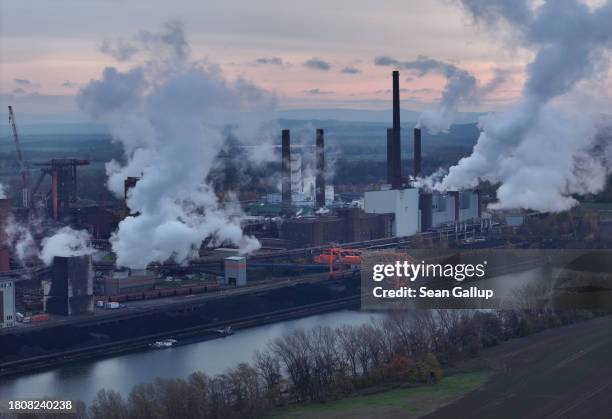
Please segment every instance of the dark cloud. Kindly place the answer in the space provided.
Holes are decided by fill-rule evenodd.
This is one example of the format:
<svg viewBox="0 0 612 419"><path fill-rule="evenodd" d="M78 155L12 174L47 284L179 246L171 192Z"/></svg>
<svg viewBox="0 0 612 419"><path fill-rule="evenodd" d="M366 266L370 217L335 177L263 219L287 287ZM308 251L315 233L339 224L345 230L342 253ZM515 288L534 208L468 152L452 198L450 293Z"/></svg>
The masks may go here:
<svg viewBox="0 0 612 419"><path fill-rule="evenodd" d="M62 87L71 88L76 87L77 85L77 84L72 82L68 80L65 81L65 82L61 84Z"/></svg>
<svg viewBox="0 0 612 419"><path fill-rule="evenodd" d="M475 23L483 22L493 26L503 19L513 25L524 26L528 24L532 19L532 13L527 0L516 0L512 1L502 0L460 0L461 4L472 17ZM562 9L563 5L557 5Z"/></svg>
<svg viewBox="0 0 612 419"><path fill-rule="evenodd" d="M400 65L400 61L388 56L379 56L374 59L375 65L380 66L398 66Z"/></svg>
<svg viewBox="0 0 612 419"><path fill-rule="evenodd" d="M332 94L336 93L333 91L329 91L321 90L317 88L313 88L315 89L312 89L304 91L306 93L312 95L324 95Z"/></svg>
<svg viewBox="0 0 612 419"><path fill-rule="evenodd" d="M303 63L303 65L306 67L314 69L323 70L328 71L331 67L331 65L327 62L323 60L316 57L314 57Z"/></svg>
<svg viewBox="0 0 612 419"><path fill-rule="evenodd" d="M14 79L15 84L20 85L18 86L30 87L36 84L31 81L26 79Z"/></svg>
<svg viewBox="0 0 612 419"><path fill-rule="evenodd" d="M502 69L498 68L494 70L494 74L493 78L479 89L479 94L482 96L489 94L496 90L509 79L512 74L512 71L508 69Z"/></svg>
<svg viewBox="0 0 612 419"><path fill-rule="evenodd" d="M347 74L358 74L362 72L357 68L353 67L352 67L344 67L341 71L342 73Z"/></svg>
<svg viewBox="0 0 612 419"><path fill-rule="evenodd" d="M415 94L428 93L433 91L433 89L429 88L410 89L406 88L400 88L400 92L403 93L409 93L414 95ZM374 93L379 94L391 94L391 89L380 89L382 90L378 90Z"/></svg>
<svg viewBox="0 0 612 419"><path fill-rule="evenodd" d="M282 58L274 56L270 56L272 57L263 57L259 58L254 62L257 64L277 65L281 65L284 63L283 62Z"/></svg>
<svg viewBox="0 0 612 419"><path fill-rule="evenodd" d="M135 45L128 41L120 39L113 40L109 39L104 39L99 46L99 50L103 53L110 56L118 61L125 61L129 59L135 55L139 50Z"/></svg>

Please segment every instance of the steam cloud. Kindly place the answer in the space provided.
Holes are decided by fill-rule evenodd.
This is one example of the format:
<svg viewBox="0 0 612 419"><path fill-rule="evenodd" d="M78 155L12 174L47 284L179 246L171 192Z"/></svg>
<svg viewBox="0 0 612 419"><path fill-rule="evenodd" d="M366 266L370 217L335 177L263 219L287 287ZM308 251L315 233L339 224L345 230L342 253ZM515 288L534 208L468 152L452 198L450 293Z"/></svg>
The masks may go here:
<svg viewBox="0 0 612 419"><path fill-rule="evenodd" d="M13 251L21 263L25 265L26 260L34 257L39 258L39 250L34 239L34 236L30 227L19 223L12 217L9 217L5 226L5 230L7 243L13 250ZM39 223L32 223L32 227L39 227Z"/></svg>
<svg viewBox="0 0 612 419"><path fill-rule="evenodd" d="M436 187L441 190L475 186L479 179L502 183L497 192L498 201L493 208L526 208L542 211L564 211L576 204L573 194L597 193L605 186L606 178L611 173L610 121L600 115L588 113L584 108L577 109L553 103L553 99L570 92L583 80L605 73L607 54L612 44L612 1L608 0L596 8L592 8L576 0L550 0L533 9L528 1L503 1L463 0L462 4L478 24L482 23L491 28L502 24L512 28L519 43L535 51L535 57L527 68L527 78L520 101L508 112L488 116L481 120L481 134L471 156L462 159Z"/></svg>
<svg viewBox="0 0 612 419"><path fill-rule="evenodd" d="M111 161L107 166L108 188L118 196L123 196L123 181L128 176L142 177L128 195L127 204L135 216L129 216L121 222L111 241L119 265L141 269L151 262L171 259L183 263L196 256L203 241L208 238L214 243L230 242L240 247L241 252L248 253L261 246L256 239L243 234L240 224L243 215L238 204L233 202L220 203L206 179L226 138L225 128L231 126L232 135L244 142L255 139L262 121L274 107L274 98L243 79L229 81L224 78L219 68L208 63L189 61L190 49L179 22L170 22L161 33L140 33L138 50L149 53L143 64L124 72L111 67L105 69L100 80L93 80L79 92L78 101L82 109L110 124L114 139L123 145L126 163Z"/></svg>
<svg viewBox="0 0 612 419"><path fill-rule="evenodd" d="M45 265L51 265L55 256L65 257L74 256L81 256L93 254L96 251L90 247L89 242L90 237L87 231L83 230L75 230L70 227L63 227L50 237L47 237L42 240L42 249L40 253L40 257Z"/></svg>
<svg viewBox="0 0 612 419"><path fill-rule="evenodd" d="M390 57L382 56L375 58L375 64L381 66L392 66L413 71L420 77L432 73L441 74L446 80L446 84L443 90L441 100L437 109L423 112L417 122L417 128L423 128L433 134L448 131L454 119L455 112L462 103L476 102L482 96L491 92L501 85L506 79L509 71L496 69L494 79L480 88L476 79L471 73L452 64L423 56L419 56L415 61L400 61Z"/></svg>
<svg viewBox="0 0 612 419"><path fill-rule="evenodd" d="M13 250L21 264L25 266L27 261L33 259L41 259L46 266L52 264L54 256L61 256L66 257L92 254L96 251L89 245L90 239L89 233L85 230L75 230L70 227L64 227L56 231L42 240L42 249L39 248L34 236L42 236L42 224L41 220L36 218L29 220L28 225L17 222L13 217L9 217L6 224L5 229L7 243Z"/></svg>

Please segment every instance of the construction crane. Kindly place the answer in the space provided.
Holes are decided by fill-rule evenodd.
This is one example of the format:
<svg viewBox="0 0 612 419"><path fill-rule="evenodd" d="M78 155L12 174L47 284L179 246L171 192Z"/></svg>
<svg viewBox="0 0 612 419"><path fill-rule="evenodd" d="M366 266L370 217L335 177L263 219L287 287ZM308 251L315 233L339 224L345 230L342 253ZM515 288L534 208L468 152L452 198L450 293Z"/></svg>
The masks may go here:
<svg viewBox="0 0 612 419"><path fill-rule="evenodd" d="M16 146L17 156L20 166L20 171L22 179L22 204L24 208L29 208L30 203L29 186L30 181L29 176L29 172L25 164L21 150L17 128L14 113L11 105L8 106L9 116L9 122L12 128L15 145Z"/></svg>

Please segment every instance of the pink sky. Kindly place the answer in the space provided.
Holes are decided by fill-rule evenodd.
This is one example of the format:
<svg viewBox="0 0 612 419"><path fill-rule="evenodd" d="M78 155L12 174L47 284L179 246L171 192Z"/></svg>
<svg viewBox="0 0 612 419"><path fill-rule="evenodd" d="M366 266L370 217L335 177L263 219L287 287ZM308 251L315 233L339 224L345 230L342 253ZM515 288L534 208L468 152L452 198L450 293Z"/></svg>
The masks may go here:
<svg viewBox="0 0 612 419"><path fill-rule="evenodd" d="M504 48L503 33L496 38L476 27L455 4L446 0L418 1L414 0L350 1L311 0L307 2L262 0L254 2L184 0L176 2L138 0L129 2L114 0L55 0L51 2L32 0L0 3L2 67L0 75L0 91L5 100L24 93L45 96L72 96L91 79L98 78L105 66L129 67L130 63L117 63L98 49L104 38L128 38L139 30L157 31L170 17L184 21L193 57L219 64L228 78L242 76L278 95L280 108L357 108L374 109L389 108L389 95L383 91L390 87L390 67L374 66L374 56L385 55L402 60L412 60L421 55L453 63L471 72L484 84L490 79L495 68L512 69L512 77L497 90L479 103L466 106L459 111L482 111L502 109L518 97L523 80L523 70L531 55L529 51ZM414 91L402 94L403 107L421 111L436 101L445 82L438 76L415 77L405 70L402 74L402 88ZM302 64L315 56L330 64L330 70L309 69ZM39 101L37 111L43 112L71 106L71 100L63 100L64 105L48 106L54 100ZM253 64L262 57L280 57L284 65ZM359 74L346 74L340 71L346 67L358 69Z"/></svg>

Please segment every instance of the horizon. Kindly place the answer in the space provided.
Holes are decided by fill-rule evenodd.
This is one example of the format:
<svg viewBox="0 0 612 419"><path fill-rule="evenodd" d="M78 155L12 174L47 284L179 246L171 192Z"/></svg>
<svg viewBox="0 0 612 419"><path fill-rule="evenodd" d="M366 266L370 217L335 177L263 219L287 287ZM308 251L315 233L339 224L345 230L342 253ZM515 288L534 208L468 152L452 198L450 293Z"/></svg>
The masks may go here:
<svg viewBox="0 0 612 419"><path fill-rule="evenodd" d="M210 2L204 11L195 0L182 1L180 13L160 1L145 14L132 16L129 12L134 5L121 5L126 13L108 21L97 17L115 13L117 3L93 1L88 12L76 16L70 0L62 0L50 6L30 1L3 4L1 46L4 53L0 81L0 105L15 105L23 123L68 122L85 122L91 120L78 107L74 99L80 90L92 80L98 79L104 68L113 66L124 72L142 57L135 46L139 36L154 34L174 19L182 24L192 61L215 65L227 80L244 79L274 96L278 112L306 110L339 109L378 111L390 109L391 70L405 63L427 57L455 66L470 73L482 86L495 81L499 71L506 74L498 86L474 101L465 101L458 110L465 113L483 113L505 109L519 97L531 51L517 47L513 52L500 47L500 38L485 36L457 5L442 1L428 3L383 1L375 4L360 2L349 12L338 6L317 0L315 4L284 6L282 2L271 0L238 9L218 1ZM445 76L433 72L405 69L401 73L401 100L403 108L417 113L432 108L439 102L446 83ZM380 58L391 59L399 63L391 66L378 63Z"/></svg>

